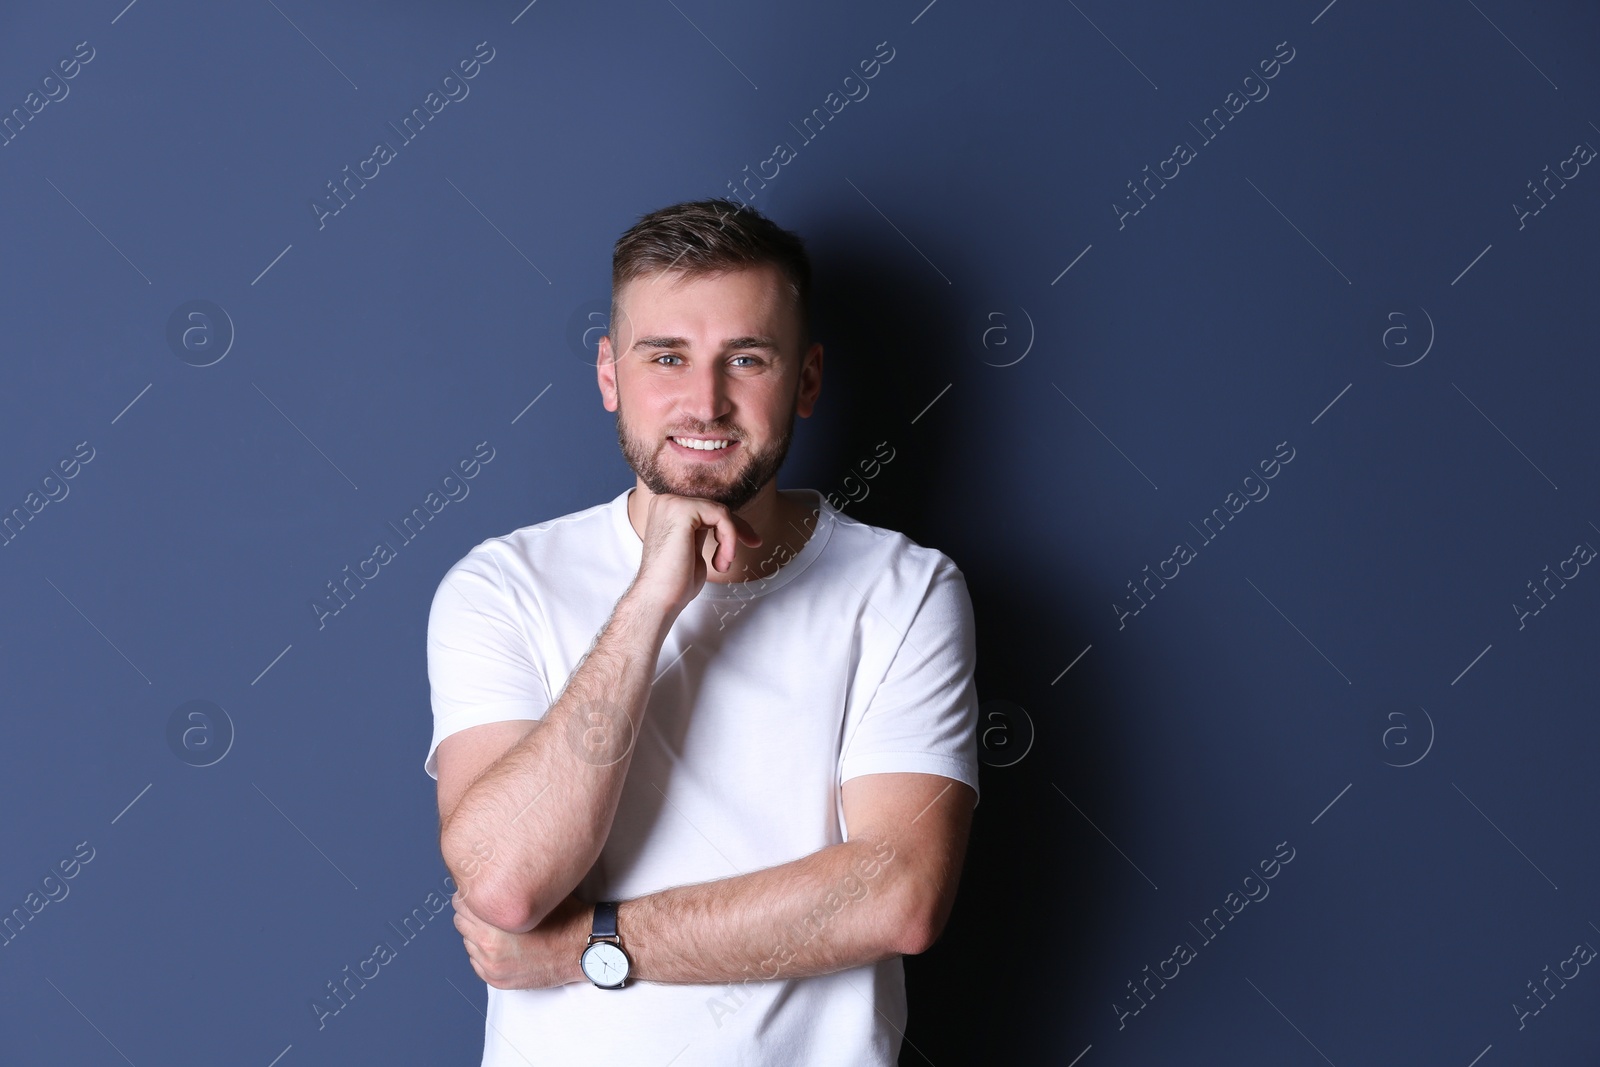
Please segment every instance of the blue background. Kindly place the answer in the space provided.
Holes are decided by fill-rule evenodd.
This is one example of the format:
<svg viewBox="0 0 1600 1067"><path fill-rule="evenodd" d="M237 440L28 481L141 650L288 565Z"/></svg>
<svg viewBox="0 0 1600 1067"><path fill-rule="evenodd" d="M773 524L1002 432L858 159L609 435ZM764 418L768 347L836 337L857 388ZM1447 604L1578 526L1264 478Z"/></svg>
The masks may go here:
<svg viewBox="0 0 1600 1067"><path fill-rule="evenodd" d="M1592 5L1475 2L1187 5L805 4L772 11L735 3L206 4L14 6L0 40L0 114L19 107L81 40L94 56L0 147L5 391L0 398L0 508L9 514L83 441L94 455L0 550L6 739L0 778L0 914L20 906L82 841L94 856L0 953L0 1060L7 1064L478 1062L484 996L445 909L321 1030L309 1003L440 886L424 648L427 602L446 568L481 539L604 501L631 483L582 341L608 300L611 242L643 212L729 191L785 141L796 153L750 202L808 240L826 368L820 412L801 424L780 484L852 495L847 512L946 551L967 574L978 617L984 784L957 911L938 946L906 961L912 1013L901 1062L1415 1064L1591 1063L1600 1047L1600 978L1583 971L1537 1013L1527 985L1600 936L1594 659L1600 581L1583 570L1534 615L1530 584L1600 537L1593 417L1600 385L1592 358L1600 181L1586 166L1535 215L1531 183L1600 138ZM495 457L355 598L320 625L311 604L484 440ZM494 57L410 144L391 129L482 41ZM1194 928L1282 844L1295 858L1209 943ZM808 142L796 127L883 43L894 57ZM311 204L383 139L397 156L321 225ZM1209 142L1197 127L1280 48L1294 57ZM1195 556L1140 609L1131 589L1182 541ZM1129 989L1182 941L1198 952L1152 999ZM1183 140L1195 157L1136 201L1127 183L1156 170ZM1283 444L1294 456L1267 482L1245 480ZM886 440L896 457L867 481L859 464ZM200 324L187 345L168 340L172 318Z"/></svg>

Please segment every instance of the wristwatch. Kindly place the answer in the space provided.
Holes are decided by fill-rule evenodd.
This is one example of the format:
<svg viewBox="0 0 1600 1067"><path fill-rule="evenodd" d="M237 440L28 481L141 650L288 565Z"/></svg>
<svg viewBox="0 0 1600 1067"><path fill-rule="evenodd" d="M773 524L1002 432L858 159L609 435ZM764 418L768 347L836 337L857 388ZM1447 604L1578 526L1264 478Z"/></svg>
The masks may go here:
<svg viewBox="0 0 1600 1067"><path fill-rule="evenodd" d="M629 958L623 949L617 929L618 901L595 903L592 932L580 958L580 965L586 976L599 988L608 989L622 988L632 967Z"/></svg>

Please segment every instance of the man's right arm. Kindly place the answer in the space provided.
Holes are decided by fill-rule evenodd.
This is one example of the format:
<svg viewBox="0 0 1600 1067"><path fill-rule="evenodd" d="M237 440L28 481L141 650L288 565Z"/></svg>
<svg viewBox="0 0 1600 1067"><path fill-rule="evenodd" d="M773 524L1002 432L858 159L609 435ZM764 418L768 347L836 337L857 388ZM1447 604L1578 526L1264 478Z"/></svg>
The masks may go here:
<svg viewBox="0 0 1600 1067"><path fill-rule="evenodd" d="M726 574L735 562L737 541L758 547L762 541L748 522L720 504L704 499L659 493L649 501L638 575L542 720L498 755L493 748L524 726L501 723L476 726L444 738L439 745L440 851L461 893L471 898L471 910L490 924L512 934L531 930L572 892L595 863L611 830L662 644L674 621L703 585L711 567ZM485 739L474 741L462 735L475 733Z"/></svg>
<svg viewBox="0 0 1600 1067"><path fill-rule="evenodd" d="M486 734L488 727L477 727L443 739L438 748L441 819L440 848L445 862L476 914L509 933L531 930L576 887L595 862L609 834L644 713L660 649L675 614L634 585L619 599L610 618L541 721L473 777L471 734Z"/></svg>

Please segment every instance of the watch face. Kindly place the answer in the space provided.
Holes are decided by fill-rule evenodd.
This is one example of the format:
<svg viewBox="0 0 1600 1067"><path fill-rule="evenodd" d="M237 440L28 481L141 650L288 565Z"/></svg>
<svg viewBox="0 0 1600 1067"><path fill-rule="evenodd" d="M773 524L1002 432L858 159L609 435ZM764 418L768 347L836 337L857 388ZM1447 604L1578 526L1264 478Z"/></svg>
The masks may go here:
<svg viewBox="0 0 1600 1067"><path fill-rule="evenodd" d="M607 988L613 988L621 985L629 970L628 959L620 947L610 941L599 941L587 947L581 957L581 965L584 972L596 985Z"/></svg>

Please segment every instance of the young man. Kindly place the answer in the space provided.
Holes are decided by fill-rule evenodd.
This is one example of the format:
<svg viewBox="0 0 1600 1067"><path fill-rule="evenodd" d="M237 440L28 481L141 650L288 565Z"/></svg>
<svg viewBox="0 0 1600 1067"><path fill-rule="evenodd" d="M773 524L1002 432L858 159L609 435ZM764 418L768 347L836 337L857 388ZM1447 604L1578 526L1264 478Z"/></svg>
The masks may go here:
<svg viewBox="0 0 1600 1067"><path fill-rule="evenodd" d="M599 341L598 385L637 483L608 502L481 542L438 585L428 623L428 665L435 733L424 768L437 779L441 852L456 882L455 919L476 973L489 984L483 1065L896 1063L907 1013L901 955L922 952L939 936L953 904L977 791L973 613L963 576L949 558L896 532L849 520L818 491L776 489L796 416L809 417L821 388L822 346L809 338L809 263L800 239L735 201L678 204L642 217L614 249L612 332Z"/></svg>

